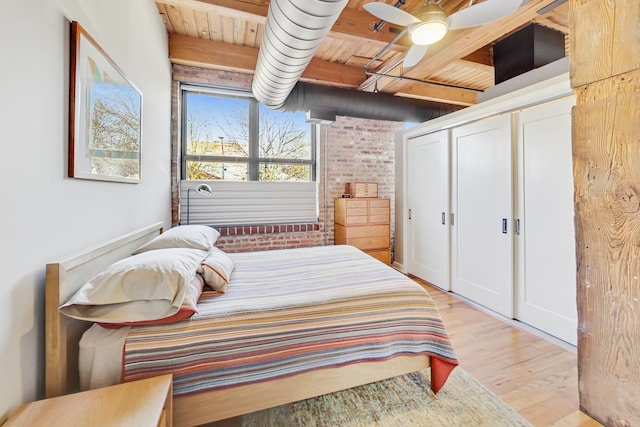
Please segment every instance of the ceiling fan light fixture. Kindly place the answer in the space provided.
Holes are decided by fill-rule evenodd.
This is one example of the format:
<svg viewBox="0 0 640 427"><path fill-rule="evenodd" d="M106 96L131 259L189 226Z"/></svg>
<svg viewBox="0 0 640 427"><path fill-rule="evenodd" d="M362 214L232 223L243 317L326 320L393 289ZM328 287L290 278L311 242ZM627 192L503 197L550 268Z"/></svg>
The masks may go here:
<svg viewBox="0 0 640 427"><path fill-rule="evenodd" d="M439 5L429 2L427 2L421 11L416 16L421 22L412 25L410 29L410 34L412 42L419 45L429 45L435 43L444 37L448 30L447 14Z"/></svg>
<svg viewBox="0 0 640 427"><path fill-rule="evenodd" d="M411 32L411 39L414 44L423 45L429 45L435 43L443 38L447 31L448 27L445 23L433 21L435 22L426 22L416 25Z"/></svg>

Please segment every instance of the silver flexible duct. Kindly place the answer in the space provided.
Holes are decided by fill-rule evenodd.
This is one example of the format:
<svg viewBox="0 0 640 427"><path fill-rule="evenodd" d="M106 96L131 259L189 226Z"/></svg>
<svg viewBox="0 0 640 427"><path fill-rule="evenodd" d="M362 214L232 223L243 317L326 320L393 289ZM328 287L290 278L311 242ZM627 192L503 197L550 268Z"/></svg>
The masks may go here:
<svg viewBox="0 0 640 427"><path fill-rule="evenodd" d="M268 108L284 111L307 112L313 107L333 111L336 115L394 121L415 122L422 122L457 110L462 107L394 96L390 94L375 93L298 83L299 79L320 45L347 4L347 0L272 0L270 4L263 37L252 85L253 96Z"/></svg>
<svg viewBox="0 0 640 427"><path fill-rule="evenodd" d="M252 87L253 93L257 100L269 108L277 109L282 105L307 66L318 48L346 5L349 0L272 0L269 7L262 43L259 53Z"/></svg>

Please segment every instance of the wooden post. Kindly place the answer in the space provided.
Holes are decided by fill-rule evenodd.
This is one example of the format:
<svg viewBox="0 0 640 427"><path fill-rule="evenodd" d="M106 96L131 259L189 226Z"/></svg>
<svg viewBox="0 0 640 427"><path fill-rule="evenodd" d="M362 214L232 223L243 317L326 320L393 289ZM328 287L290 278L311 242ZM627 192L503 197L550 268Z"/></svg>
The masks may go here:
<svg viewBox="0 0 640 427"><path fill-rule="evenodd" d="M571 81L577 96L577 104L573 113L573 145L575 189L578 326L578 358L580 401L582 410L608 426L640 426L640 2L636 0L571 0L570 23Z"/></svg>

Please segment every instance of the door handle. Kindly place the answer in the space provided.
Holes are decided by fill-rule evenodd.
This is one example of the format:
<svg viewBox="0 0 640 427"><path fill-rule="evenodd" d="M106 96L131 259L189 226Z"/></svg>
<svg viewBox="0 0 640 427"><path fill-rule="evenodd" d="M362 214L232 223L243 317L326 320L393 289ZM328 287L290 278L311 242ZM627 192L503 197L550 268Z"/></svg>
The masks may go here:
<svg viewBox="0 0 640 427"><path fill-rule="evenodd" d="M507 234L508 223L507 218L502 218L502 232L503 234Z"/></svg>
<svg viewBox="0 0 640 427"><path fill-rule="evenodd" d="M441 222L442 220L442 225L445 225L446 223L446 216L445 212L442 212L442 217Z"/></svg>
<svg viewBox="0 0 640 427"><path fill-rule="evenodd" d="M515 222L515 233L516 235L520 235L520 219L516 219Z"/></svg>
<svg viewBox="0 0 640 427"><path fill-rule="evenodd" d="M412 209L409 209L408 212L408 219L411 220L412 218Z"/></svg>

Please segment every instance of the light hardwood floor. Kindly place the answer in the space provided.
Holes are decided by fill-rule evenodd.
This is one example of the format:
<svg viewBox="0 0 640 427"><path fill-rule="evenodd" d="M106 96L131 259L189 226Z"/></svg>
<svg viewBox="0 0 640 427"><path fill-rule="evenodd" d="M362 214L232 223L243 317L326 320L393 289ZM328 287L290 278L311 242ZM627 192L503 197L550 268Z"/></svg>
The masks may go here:
<svg viewBox="0 0 640 427"><path fill-rule="evenodd" d="M568 345L562 346L517 326L516 322L505 321L478 308L452 293L442 291L418 279L413 279L425 287L436 302L451 338L461 366L534 425L559 427L582 426L588 427L601 425L580 411L578 400L577 358Z"/></svg>
<svg viewBox="0 0 640 427"><path fill-rule="evenodd" d="M575 352L566 350L571 346L561 346L513 324L478 308L452 293L444 292L418 279L412 278L426 288L436 303L453 342L461 366L535 426L568 427L589 427L602 425L578 410L577 359ZM211 427L236 427L240 425L239 417L210 424Z"/></svg>

